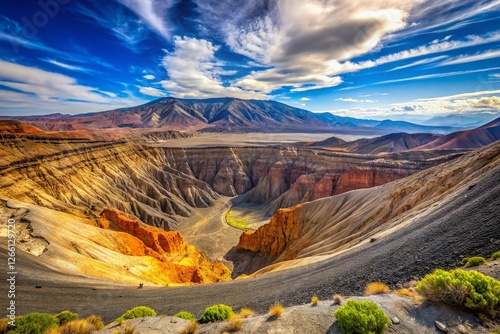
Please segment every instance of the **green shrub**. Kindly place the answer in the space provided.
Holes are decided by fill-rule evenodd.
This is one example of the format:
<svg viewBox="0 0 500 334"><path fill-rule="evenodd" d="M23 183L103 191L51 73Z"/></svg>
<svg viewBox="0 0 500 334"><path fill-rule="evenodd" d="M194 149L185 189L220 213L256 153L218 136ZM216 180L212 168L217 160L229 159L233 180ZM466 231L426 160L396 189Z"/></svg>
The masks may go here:
<svg viewBox="0 0 500 334"><path fill-rule="evenodd" d="M32 313L22 316L16 318L16 326L14 327L9 326L7 333L12 334L42 334L51 328L54 328L58 326L58 320L53 316L49 314L45 313Z"/></svg>
<svg viewBox="0 0 500 334"><path fill-rule="evenodd" d="M486 261L483 257L477 256L469 258L469 259L465 265L466 268L482 265L486 263Z"/></svg>
<svg viewBox="0 0 500 334"><path fill-rule="evenodd" d="M152 309L148 307L144 306L138 306L131 309L126 312L115 321L119 322L123 322L125 320L149 316L156 316L156 312Z"/></svg>
<svg viewBox="0 0 500 334"><path fill-rule="evenodd" d="M384 333L387 326L391 323L389 319L378 305L373 302L367 300L362 302L354 300L348 300L346 304L335 311L334 315L337 320L337 323L342 333L347 334L380 334Z"/></svg>
<svg viewBox="0 0 500 334"><path fill-rule="evenodd" d="M464 258L463 257L461 261L464 265L465 264L469 261L470 257L465 257Z"/></svg>
<svg viewBox="0 0 500 334"><path fill-rule="evenodd" d="M227 305L222 304L218 304L206 308L200 320L201 323L205 323L225 320L229 319L234 316L234 313L231 307Z"/></svg>
<svg viewBox="0 0 500 334"><path fill-rule="evenodd" d="M491 259L494 260L500 259L500 251L496 251L498 252L494 252L491 256Z"/></svg>
<svg viewBox="0 0 500 334"><path fill-rule="evenodd" d="M420 282L416 288L417 291L431 301L439 301L451 305L466 308L480 315L486 315L495 316L496 312L496 308L500 299L500 281L472 270L468 271L458 269L447 271L437 269L432 273L425 276Z"/></svg>
<svg viewBox="0 0 500 334"><path fill-rule="evenodd" d="M187 320L196 320L195 316L192 313L184 311L181 311L176 314L175 313L175 318L176 317Z"/></svg>
<svg viewBox="0 0 500 334"><path fill-rule="evenodd" d="M62 325L71 321L74 320L78 319L78 314L66 310L61 312L55 316L59 323L59 325Z"/></svg>

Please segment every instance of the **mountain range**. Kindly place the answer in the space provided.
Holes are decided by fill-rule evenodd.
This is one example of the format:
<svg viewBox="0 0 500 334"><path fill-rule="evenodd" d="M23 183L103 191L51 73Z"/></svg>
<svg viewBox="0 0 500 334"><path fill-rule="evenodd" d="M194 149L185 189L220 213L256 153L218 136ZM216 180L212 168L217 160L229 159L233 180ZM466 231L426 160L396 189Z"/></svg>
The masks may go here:
<svg viewBox="0 0 500 334"><path fill-rule="evenodd" d="M427 132L444 134L459 130L460 128L437 126L425 126L406 122L385 120L381 121L368 120L337 116L327 112L321 113L316 113L274 101L246 100L231 98L191 99L181 99L166 97L135 107L92 113L73 115L54 114L42 116L6 117L1 118L22 121L46 131L58 131L87 130L113 128L163 128L173 130L199 130L215 132L313 132L352 131L367 133L380 134L398 131L411 132Z"/></svg>
<svg viewBox="0 0 500 334"><path fill-rule="evenodd" d="M459 131L444 135L428 133L409 133L399 132L373 138L364 138L348 142L334 136L321 141L309 143L300 143L300 146L322 147L333 151L337 151L362 154L374 154L392 152L398 152L410 150L449 149L473 149L482 147L492 143L500 139L500 117L488 123L474 129Z"/></svg>

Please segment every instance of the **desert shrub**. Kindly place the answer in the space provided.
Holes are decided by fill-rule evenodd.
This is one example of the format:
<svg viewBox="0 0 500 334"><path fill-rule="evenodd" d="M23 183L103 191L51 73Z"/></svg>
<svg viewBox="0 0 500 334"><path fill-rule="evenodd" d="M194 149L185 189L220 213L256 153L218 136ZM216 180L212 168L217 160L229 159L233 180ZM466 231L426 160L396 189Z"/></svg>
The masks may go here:
<svg viewBox="0 0 500 334"><path fill-rule="evenodd" d="M498 329L497 329L489 333L490 334L500 334L500 328Z"/></svg>
<svg viewBox="0 0 500 334"><path fill-rule="evenodd" d="M339 305L342 303L343 299L343 297L342 296L338 294L334 294L333 296L332 294L332 299L334 303L334 304Z"/></svg>
<svg viewBox="0 0 500 334"><path fill-rule="evenodd" d="M84 319L85 321L96 328L96 330L100 330L100 329L104 328L104 324L101 317L100 316L92 315Z"/></svg>
<svg viewBox="0 0 500 334"><path fill-rule="evenodd" d="M382 309L373 302L367 300L362 302L354 300L348 300L346 304L335 311L334 315L337 320L337 323L342 333L347 334L380 334L384 333L387 326L391 323L389 319L385 314Z"/></svg>
<svg viewBox="0 0 500 334"><path fill-rule="evenodd" d="M152 309L148 307L144 306L137 306L127 311L115 321L119 322L123 322L125 320L149 316L156 316L156 312Z"/></svg>
<svg viewBox="0 0 500 334"><path fill-rule="evenodd" d="M58 319L59 325L64 325L64 324L74 320L77 320L78 318L78 314L65 310L56 315L56 319Z"/></svg>
<svg viewBox="0 0 500 334"><path fill-rule="evenodd" d="M186 311L181 311L174 315L174 316L182 319L189 320L196 320L195 316L191 313Z"/></svg>
<svg viewBox="0 0 500 334"><path fill-rule="evenodd" d="M254 316L255 312L252 310L248 308L242 308L241 310L240 308L239 316L242 318L249 318Z"/></svg>
<svg viewBox="0 0 500 334"><path fill-rule="evenodd" d="M319 297L315 295L313 295L311 299L311 301L312 305L316 306L317 305L319 301Z"/></svg>
<svg viewBox="0 0 500 334"><path fill-rule="evenodd" d="M372 282L367 285L364 292L364 295L367 296L379 294L386 294L390 292L390 288L385 284L380 282Z"/></svg>
<svg viewBox="0 0 500 334"><path fill-rule="evenodd" d="M281 304L277 303L276 303L272 306L271 306L268 312L268 315L271 317L275 317L275 318L279 317L283 314L284 310L284 308Z"/></svg>
<svg viewBox="0 0 500 334"><path fill-rule="evenodd" d="M242 318L239 316L235 316L230 319L229 320L226 326L226 330L230 332L235 332L241 329L243 322Z"/></svg>
<svg viewBox="0 0 500 334"><path fill-rule="evenodd" d="M479 256L475 256L470 258L469 259L465 265L466 268L477 266L479 266L485 264L486 262L485 258Z"/></svg>
<svg viewBox="0 0 500 334"><path fill-rule="evenodd" d="M414 295L415 294L411 291L405 288L401 288L393 292L395 294L405 296L412 298Z"/></svg>
<svg viewBox="0 0 500 334"><path fill-rule="evenodd" d="M465 264L469 261L470 257L465 257L464 258L463 257L461 261L464 265Z"/></svg>
<svg viewBox="0 0 500 334"><path fill-rule="evenodd" d="M50 329L58 326L58 320L53 316L49 314L45 313L31 313L26 315L22 316L16 318L16 327L10 327L9 325L7 333L12 334L42 334Z"/></svg>
<svg viewBox="0 0 500 334"><path fill-rule="evenodd" d="M90 334L97 330L97 328L91 324L84 320L75 320L65 323L64 325L60 326L56 332L59 334Z"/></svg>
<svg viewBox="0 0 500 334"><path fill-rule="evenodd" d="M425 296L428 300L443 302L450 305L466 308L480 315L486 315L495 316L498 303L500 299L500 281L473 270L467 271L458 269L447 271L437 269L432 273L427 275L421 280L416 289L421 294Z"/></svg>
<svg viewBox="0 0 500 334"><path fill-rule="evenodd" d="M132 326L127 326L126 328L125 326L123 333L126 334L134 334L136 333L135 328L131 327Z"/></svg>
<svg viewBox="0 0 500 334"><path fill-rule="evenodd" d="M494 260L500 259L500 251L496 251L498 252L494 252L491 256L491 259Z"/></svg>
<svg viewBox="0 0 500 334"><path fill-rule="evenodd" d="M179 334L194 334L198 331L199 325L198 323L194 321L190 321L190 323L184 327L179 331Z"/></svg>
<svg viewBox="0 0 500 334"><path fill-rule="evenodd" d="M209 307L207 307L201 317L200 321L201 323L205 323L225 320L229 319L234 316L234 313L231 307L227 305L221 304L216 304L218 305L213 305Z"/></svg>

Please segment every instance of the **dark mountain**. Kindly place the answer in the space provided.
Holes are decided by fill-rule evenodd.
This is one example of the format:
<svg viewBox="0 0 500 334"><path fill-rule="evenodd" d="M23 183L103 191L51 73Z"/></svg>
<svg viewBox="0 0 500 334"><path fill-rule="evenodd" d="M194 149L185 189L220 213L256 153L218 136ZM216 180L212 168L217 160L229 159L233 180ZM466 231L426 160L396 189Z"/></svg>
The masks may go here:
<svg viewBox="0 0 500 334"><path fill-rule="evenodd" d="M2 117L6 119L13 119L25 122L45 130L54 131L62 131L116 128L164 128L172 130L194 130L232 132L268 131L277 132L304 131L310 132L333 131L345 132L355 130L360 133L380 134L397 131L412 132L451 132L453 128L445 128L427 127L405 122L363 120L350 117L337 116L330 113L315 113L274 101L246 100L230 98L196 99L179 99L167 97L159 99L139 106L108 111L75 115L57 115L18 117Z"/></svg>
<svg viewBox="0 0 500 334"><path fill-rule="evenodd" d="M467 149L473 149L483 147L500 139L500 117L486 124L475 129L455 132L439 138L433 141L421 146L415 149L454 149L458 148Z"/></svg>

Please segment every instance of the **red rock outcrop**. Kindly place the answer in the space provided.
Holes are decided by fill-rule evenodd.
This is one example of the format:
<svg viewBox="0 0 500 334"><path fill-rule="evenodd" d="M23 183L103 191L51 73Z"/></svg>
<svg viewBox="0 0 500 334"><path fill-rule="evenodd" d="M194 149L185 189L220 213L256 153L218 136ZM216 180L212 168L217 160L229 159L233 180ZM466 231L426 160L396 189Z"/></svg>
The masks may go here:
<svg viewBox="0 0 500 334"><path fill-rule="evenodd" d="M274 260L284 252L287 247L300 238L304 234L303 223L299 218L297 208L301 208L301 203L292 209L279 209L269 223L256 230L252 230L243 232L238 243L237 249L251 251L255 253L264 253ZM284 260L293 259L297 253L289 253L281 259Z"/></svg>

